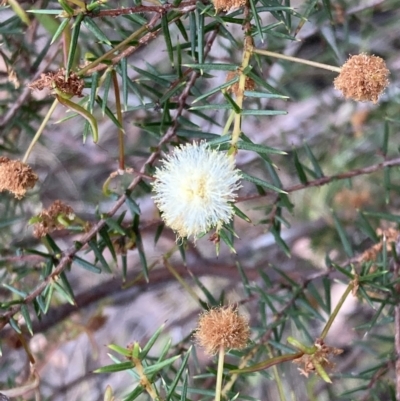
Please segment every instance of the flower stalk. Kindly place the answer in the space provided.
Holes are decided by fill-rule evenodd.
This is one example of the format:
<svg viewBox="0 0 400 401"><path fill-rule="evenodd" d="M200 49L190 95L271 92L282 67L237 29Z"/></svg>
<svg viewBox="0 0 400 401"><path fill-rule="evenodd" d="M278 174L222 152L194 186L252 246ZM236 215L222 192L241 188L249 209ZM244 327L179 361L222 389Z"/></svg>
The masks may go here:
<svg viewBox="0 0 400 401"><path fill-rule="evenodd" d="M23 163L26 163L35 145L39 139L56 107L58 103L58 99L55 99L47 113L42 122L25 153L25 154L22 160Z"/></svg>
<svg viewBox="0 0 400 401"><path fill-rule="evenodd" d="M253 48L252 47L251 52L253 53L285 60L294 62L304 64L315 67L328 70L339 73L341 72L341 68L339 67L333 66L326 64L316 62L309 60L304 59L286 55L266 50L263 49Z"/></svg>
<svg viewBox="0 0 400 401"><path fill-rule="evenodd" d="M355 282L354 280L349 283L349 284L345 291L342 295L332 314L330 316L320 336L321 339L325 339L332 325L340 310L348 296L355 286Z"/></svg>
<svg viewBox="0 0 400 401"><path fill-rule="evenodd" d="M223 378L223 369L224 363L225 349L222 345L219 350L218 357L217 377L216 386L215 397L215 401L220 401L221 399L222 380Z"/></svg>

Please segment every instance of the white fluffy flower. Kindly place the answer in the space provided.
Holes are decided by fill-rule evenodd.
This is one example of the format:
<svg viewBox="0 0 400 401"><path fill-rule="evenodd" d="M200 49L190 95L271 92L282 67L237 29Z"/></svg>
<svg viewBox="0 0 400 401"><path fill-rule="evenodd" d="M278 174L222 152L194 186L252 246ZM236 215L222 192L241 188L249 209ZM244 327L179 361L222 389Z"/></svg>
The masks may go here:
<svg viewBox="0 0 400 401"><path fill-rule="evenodd" d="M235 192L241 185L237 182L241 179L239 170L235 169L234 160L222 152L210 149L205 142L197 143L183 145L175 149L163 162L162 168L156 170L155 176L156 180L153 187L155 194L153 198L158 207L167 226L174 230L180 238L192 236L196 239L201 234L218 225L229 222L233 214L233 209L229 202L233 202L236 196Z"/></svg>

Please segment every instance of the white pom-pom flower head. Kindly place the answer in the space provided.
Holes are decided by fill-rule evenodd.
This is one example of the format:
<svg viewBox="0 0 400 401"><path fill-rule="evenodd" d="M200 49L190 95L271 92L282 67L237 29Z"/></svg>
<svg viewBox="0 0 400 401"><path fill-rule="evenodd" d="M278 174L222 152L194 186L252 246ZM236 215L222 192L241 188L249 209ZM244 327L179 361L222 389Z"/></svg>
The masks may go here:
<svg viewBox="0 0 400 401"><path fill-rule="evenodd" d="M236 198L236 192L240 187L240 172L235 168L234 159L223 152L210 148L205 142L182 145L174 149L172 153L163 160L161 168L156 169L155 180L153 187L155 194L153 198L160 211L165 224L176 232L179 238L192 237L196 240L199 235L207 232L212 228L229 222L233 215L233 209L231 204Z"/></svg>

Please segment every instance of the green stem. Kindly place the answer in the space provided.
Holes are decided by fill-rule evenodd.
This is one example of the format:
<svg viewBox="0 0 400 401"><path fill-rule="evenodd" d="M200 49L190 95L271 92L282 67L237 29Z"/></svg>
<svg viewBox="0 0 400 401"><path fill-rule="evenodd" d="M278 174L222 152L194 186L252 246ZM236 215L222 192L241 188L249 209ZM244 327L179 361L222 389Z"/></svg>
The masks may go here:
<svg viewBox="0 0 400 401"><path fill-rule="evenodd" d="M131 358L140 377L140 383L144 388L147 392L153 401L157 400L158 396L152 384L144 372L144 368L140 359L135 357L132 354L132 358Z"/></svg>
<svg viewBox="0 0 400 401"><path fill-rule="evenodd" d="M312 61L299 58L291 56L284 55L279 53L269 51L261 49L253 48L252 53L268 56L276 58L290 61L304 64L328 70L339 73L341 72L341 68L325 64Z"/></svg>
<svg viewBox="0 0 400 401"><path fill-rule="evenodd" d="M215 397L215 401L220 401L221 399L222 380L223 376L223 372L224 360L225 350L223 346L221 346L219 351L218 358L217 378L216 387Z"/></svg>
<svg viewBox="0 0 400 401"><path fill-rule="evenodd" d="M279 374L278 368L275 364L273 367L273 373L277 387L280 400L281 401L286 401L286 399L284 389L282 382L281 377ZM273 355L270 347L268 345L268 349L269 357L271 358L274 356Z"/></svg>
<svg viewBox="0 0 400 401"><path fill-rule="evenodd" d="M122 127L123 123L121 107L120 95L118 82L117 75L115 70L112 71L112 76L115 95L117 118L120 125ZM119 170L125 170L124 149L124 130L121 128L118 129L119 151Z"/></svg>
<svg viewBox="0 0 400 401"><path fill-rule="evenodd" d="M32 140L27 150L26 151L24 156L22 160L23 163L26 163L33 148L39 139L44 129L48 122L56 107L58 103L58 99L55 99L49 110L43 120L38 130Z"/></svg>
<svg viewBox="0 0 400 401"><path fill-rule="evenodd" d="M84 68L77 72L78 77L79 76L83 76L84 75L90 70L98 65L104 60L111 56L117 51L121 49L127 45L137 37L139 36L148 30L147 24L141 27L141 28L134 32L124 40L117 45L112 49L105 53L94 61L86 66Z"/></svg>
<svg viewBox="0 0 400 401"><path fill-rule="evenodd" d="M325 338L329 331L334 321L345 301L347 297L350 293L354 287L354 283L352 282L351 282L343 294L335 308L324 328L320 336L321 339L325 339Z"/></svg>

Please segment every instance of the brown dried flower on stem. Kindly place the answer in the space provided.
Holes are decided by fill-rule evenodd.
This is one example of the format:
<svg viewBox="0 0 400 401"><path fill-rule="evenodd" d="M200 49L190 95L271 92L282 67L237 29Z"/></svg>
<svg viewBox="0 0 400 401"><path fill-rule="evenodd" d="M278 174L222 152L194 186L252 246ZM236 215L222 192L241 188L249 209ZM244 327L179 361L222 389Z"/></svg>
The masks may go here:
<svg viewBox="0 0 400 401"><path fill-rule="evenodd" d="M225 349L243 349L246 345L249 339L250 333L248 322L244 317L239 315L237 310L232 306L222 307L212 309L203 313L200 317L196 331L194 335L198 344L204 348L207 354L212 355L216 354L222 346Z"/></svg>
<svg viewBox="0 0 400 401"><path fill-rule="evenodd" d="M36 220L34 228L34 236L38 238L45 236L45 235L54 231L63 229L66 227L58 219L63 218L71 222L75 217L73 209L59 200L57 200L47 209L43 209L42 212L33 220Z"/></svg>
<svg viewBox="0 0 400 401"><path fill-rule="evenodd" d="M246 77L245 84L245 90L250 91L254 91L255 87L255 83L254 80L249 77ZM228 91L237 95L239 90L239 82L237 82L227 88L227 92ZM229 71L226 77L226 82L227 82L233 79L237 76L238 76L238 72L236 71Z"/></svg>
<svg viewBox="0 0 400 401"><path fill-rule="evenodd" d="M332 369L336 366L330 359L331 357L339 355L344 352L342 351L344 350L336 348L327 346L322 339L317 339L314 345L315 345L316 351L311 354L304 354L299 358L292 361L297 364L303 365L303 368L298 368L301 374L308 377L309 373L314 372L321 375L324 375L324 368Z"/></svg>
<svg viewBox="0 0 400 401"><path fill-rule="evenodd" d="M30 89L35 89L42 90L46 88L52 90L57 90L63 94L67 97L77 96L82 97L82 91L84 88L84 82L75 72L70 72L68 79L66 79L65 74L65 69L61 68L56 72L50 72L42 74L40 78L29 85Z"/></svg>
<svg viewBox="0 0 400 401"><path fill-rule="evenodd" d="M213 0L213 2L216 12L221 11L227 11L245 6L246 4L246 0Z"/></svg>
<svg viewBox="0 0 400 401"><path fill-rule="evenodd" d="M381 228L377 228L377 234L381 237L379 243L375 244L363 252L359 258L358 258L360 263L366 262L375 261L379 253L382 251L384 243L386 243L386 247L388 252L392 252L392 245L393 243L397 244L400 240L400 231L394 228L390 228L382 230Z"/></svg>
<svg viewBox="0 0 400 401"><path fill-rule="evenodd" d="M385 61L381 58L373 55L359 54L350 57L342 67L339 75L334 81L335 88L341 91L346 98L350 98L357 101L371 101L376 104L379 97L383 92L389 83L388 77L390 73L386 66Z"/></svg>
<svg viewBox="0 0 400 401"><path fill-rule="evenodd" d="M6 157L0 157L0 193L6 190L14 194L17 199L20 199L24 197L27 190L33 188L38 179L38 177L33 171L31 167L24 163L18 160L11 160Z"/></svg>

